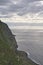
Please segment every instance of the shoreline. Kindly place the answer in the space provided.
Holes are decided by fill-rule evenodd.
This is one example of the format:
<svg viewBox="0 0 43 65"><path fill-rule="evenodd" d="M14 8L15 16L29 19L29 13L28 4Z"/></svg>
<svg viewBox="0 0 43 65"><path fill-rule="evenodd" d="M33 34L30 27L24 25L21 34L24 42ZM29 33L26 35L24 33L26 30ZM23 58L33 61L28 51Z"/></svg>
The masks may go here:
<svg viewBox="0 0 43 65"><path fill-rule="evenodd" d="M29 59L31 60L35 63L39 65L41 65L39 61L39 63L34 59L28 56L31 54L25 51L23 52L26 52ZM42 29L40 30L38 30L36 29L35 31L39 32L40 31L41 33ZM17 49L19 51L23 51L18 49ZM19 48L19 47L18 46L18 48Z"/></svg>
<svg viewBox="0 0 43 65"><path fill-rule="evenodd" d="M13 65L11 64L16 65L39 65L34 62L29 58L28 59L28 54L24 51L20 51L16 49L19 47L16 40L11 31L7 25L7 24L0 22L0 26L1 24L0 29L0 51L1 55L0 53L1 60L0 61L1 61L1 65L5 64L3 65L10 65L8 64ZM3 55L3 53L4 53L4 54Z"/></svg>
<svg viewBox="0 0 43 65"><path fill-rule="evenodd" d="M30 55L27 51L27 54L28 58L29 58L34 62L39 65L41 64L39 63L34 59L29 56Z"/></svg>
<svg viewBox="0 0 43 65"><path fill-rule="evenodd" d="M27 59L31 59L30 60L38 65L42 65L39 63L34 59L30 57L30 53L26 52L27 51L18 50L18 47L17 50L19 52L24 52L25 53L25 57L27 57Z"/></svg>

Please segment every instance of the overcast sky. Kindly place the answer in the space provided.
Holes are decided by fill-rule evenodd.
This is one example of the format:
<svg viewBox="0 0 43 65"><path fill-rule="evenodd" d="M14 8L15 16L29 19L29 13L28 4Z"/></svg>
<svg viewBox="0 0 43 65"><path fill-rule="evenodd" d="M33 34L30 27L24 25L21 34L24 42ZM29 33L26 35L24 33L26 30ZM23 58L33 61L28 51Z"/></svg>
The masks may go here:
<svg viewBox="0 0 43 65"><path fill-rule="evenodd" d="M0 19L5 20L3 21L14 22L30 22L35 19L35 20L38 19L42 19L39 21L43 21L43 0L0 0Z"/></svg>

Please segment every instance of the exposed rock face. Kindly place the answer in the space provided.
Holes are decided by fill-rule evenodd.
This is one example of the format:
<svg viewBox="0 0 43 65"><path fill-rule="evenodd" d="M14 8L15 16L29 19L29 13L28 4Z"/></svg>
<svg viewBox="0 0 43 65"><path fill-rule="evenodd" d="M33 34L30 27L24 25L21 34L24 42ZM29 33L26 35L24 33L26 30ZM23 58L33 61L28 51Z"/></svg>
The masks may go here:
<svg viewBox="0 0 43 65"><path fill-rule="evenodd" d="M15 38L12 34L10 30L7 25L7 24L4 23L0 21L0 39L5 40L3 41L7 42L7 44L11 45L11 48L15 48L16 49L17 48L17 44Z"/></svg>
<svg viewBox="0 0 43 65"><path fill-rule="evenodd" d="M33 62L29 59L27 58L27 54L26 53L21 51L17 51L17 46L18 48L14 35L13 37L12 33L8 27L7 24L4 23L0 21L0 65L37 65L37 64Z"/></svg>

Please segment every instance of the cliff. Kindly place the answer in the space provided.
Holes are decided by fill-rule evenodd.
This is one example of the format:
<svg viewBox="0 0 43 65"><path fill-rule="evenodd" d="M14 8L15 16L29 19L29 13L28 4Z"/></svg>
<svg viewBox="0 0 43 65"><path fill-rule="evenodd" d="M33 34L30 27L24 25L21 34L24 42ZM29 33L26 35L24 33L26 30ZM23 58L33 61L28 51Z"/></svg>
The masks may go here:
<svg viewBox="0 0 43 65"><path fill-rule="evenodd" d="M15 38L12 34L12 33L8 27L7 24L4 23L0 21L0 65L38 65L29 59L28 58L26 53L22 51L17 51L17 48L18 46L16 42Z"/></svg>

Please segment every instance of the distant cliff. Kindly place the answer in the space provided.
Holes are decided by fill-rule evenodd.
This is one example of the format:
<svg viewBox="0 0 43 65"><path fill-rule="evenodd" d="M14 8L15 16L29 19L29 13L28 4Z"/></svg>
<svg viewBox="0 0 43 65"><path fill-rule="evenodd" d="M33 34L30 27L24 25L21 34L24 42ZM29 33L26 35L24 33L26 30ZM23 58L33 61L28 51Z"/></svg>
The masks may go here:
<svg viewBox="0 0 43 65"><path fill-rule="evenodd" d="M37 64L33 62L29 59L28 58L26 53L22 51L17 51L17 48L18 46L16 42L15 38L10 30L7 25L7 24L4 23L0 21L0 65L37 65Z"/></svg>

